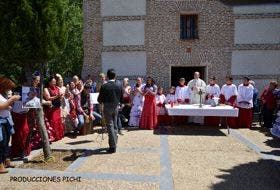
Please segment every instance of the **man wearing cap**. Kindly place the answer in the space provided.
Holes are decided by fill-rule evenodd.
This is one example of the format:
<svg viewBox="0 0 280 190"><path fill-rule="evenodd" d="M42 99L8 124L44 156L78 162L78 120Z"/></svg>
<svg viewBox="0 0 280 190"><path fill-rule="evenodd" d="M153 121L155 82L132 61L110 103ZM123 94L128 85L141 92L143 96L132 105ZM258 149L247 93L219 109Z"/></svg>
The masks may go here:
<svg viewBox="0 0 280 190"><path fill-rule="evenodd" d="M249 82L250 79L248 77L244 77L243 79L243 83L238 86L237 105L237 106L239 109L239 113L238 120L237 125L238 123L238 127L242 127L249 128L251 127L252 119L253 98L253 94L254 88Z"/></svg>

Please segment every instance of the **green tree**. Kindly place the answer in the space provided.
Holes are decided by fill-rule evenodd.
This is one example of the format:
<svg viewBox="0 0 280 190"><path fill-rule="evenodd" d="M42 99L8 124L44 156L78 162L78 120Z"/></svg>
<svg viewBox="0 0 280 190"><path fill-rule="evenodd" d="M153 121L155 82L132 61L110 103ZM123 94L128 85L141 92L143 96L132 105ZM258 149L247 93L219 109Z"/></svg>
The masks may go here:
<svg viewBox="0 0 280 190"><path fill-rule="evenodd" d="M29 80L33 71L39 69L42 62L47 62L48 70L53 74L60 73L64 76L70 76L81 72L83 61L83 43L82 36L83 28L82 0L61 0L57 1L29 0L14 0L12 1L0 1L0 62L1 66L0 73L10 77L19 81L24 74Z"/></svg>
<svg viewBox="0 0 280 190"><path fill-rule="evenodd" d="M66 19L67 20L68 0L18 0L10 1L0 1L1 26L0 33L0 57L1 65L20 66L29 76L32 70L40 68L42 74L44 72L44 67L48 61L53 59L65 49L68 37L68 31ZM35 119L38 121L40 133L43 141L43 148L45 159L50 158L51 154L48 137L45 124L43 120L43 109L36 109ZM43 86L41 82L41 91L43 91Z"/></svg>
<svg viewBox="0 0 280 190"><path fill-rule="evenodd" d="M68 37L66 46L64 50L53 59L49 62L50 72L54 74L55 73L59 73L63 76L72 76L81 73L83 61L83 41L82 37L83 31L83 19L82 0L69 0L69 6L67 10L66 19L68 30Z"/></svg>

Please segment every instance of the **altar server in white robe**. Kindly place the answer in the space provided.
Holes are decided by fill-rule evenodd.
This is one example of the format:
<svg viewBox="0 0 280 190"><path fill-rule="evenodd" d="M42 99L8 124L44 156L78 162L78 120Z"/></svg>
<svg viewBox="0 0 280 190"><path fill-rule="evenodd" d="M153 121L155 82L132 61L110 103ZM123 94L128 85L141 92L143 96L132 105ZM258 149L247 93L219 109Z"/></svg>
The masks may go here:
<svg viewBox="0 0 280 190"><path fill-rule="evenodd" d="M169 104L173 104L177 102L177 99L175 93L175 87L173 86L171 86L169 90L169 92L166 96L166 102Z"/></svg>
<svg viewBox="0 0 280 190"><path fill-rule="evenodd" d="M236 99L238 94L236 85L234 84L233 83L233 78L229 76L227 76L226 79L226 84L223 85L221 89L220 99L220 103L223 104L229 105L231 106L235 106L236 104Z"/></svg>
<svg viewBox="0 0 280 190"><path fill-rule="evenodd" d="M206 88L206 104L212 104L214 100L212 99L215 98L219 98L220 94L220 89L219 85L216 84L216 77L212 77L209 79L209 83ZM218 126L220 123L220 117L205 117L205 121L204 121L206 125L211 126Z"/></svg>
<svg viewBox="0 0 280 190"><path fill-rule="evenodd" d="M209 79L209 83L206 88L206 102L207 104L211 104L211 100L212 101L214 97L219 98L220 94L220 89L219 85L216 84L216 77L212 77Z"/></svg>
<svg viewBox="0 0 280 190"><path fill-rule="evenodd" d="M180 78L179 82L179 86L176 87L175 95L176 99L179 104L188 103L190 103L190 92L188 88L189 87L185 85L185 78Z"/></svg>
<svg viewBox="0 0 280 190"><path fill-rule="evenodd" d="M251 127L252 120L252 116L253 100L254 88L249 82L250 79L248 77L244 77L243 82L243 84L241 84L238 86L237 105L239 109L238 123L238 127L242 127L249 128Z"/></svg>
<svg viewBox="0 0 280 190"><path fill-rule="evenodd" d="M236 106L236 102L237 96L238 95L237 88L235 84L233 84L233 78L229 76L227 76L226 79L226 84L223 85L221 89L220 99L220 103L223 104L229 105L234 107ZM227 120L227 124L232 128L236 128L237 126L237 119L234 117L228 117ZM223 124L226 125L226 123Z"/></svg>
<svg viewBox="0 0 280 190"><path fill-rule="evenodd" d="M156 95L157 114L160 115L165 115L166 113L165 107L166 101L166 97L163 93L163 88L161 87L158 88L158 93Z"/></svg>
<svg viewBox="0 0 280 190"><path fill-rule="evenodd" d="M165 107L166 102L167 104L166 97L163 93L163 89L164 88L160 87L158 88L158 92L156 96L156 108L158 120L158 124L163 125L167 124L169 121L168 122L169 117L168 117Z"/></svg>
<svg viewBox="0 0 280 190"><path fill-rule="evenodd" d="M194 79L193 79L190 81L189 82L187 86L188 86L190 93L190 103L193 104L199 104L200 102L200 97L199 93L200 91L202 92L202 96L201 99L202 103L204 103L205 97L206 87L206 83L201 79L200 78L200 74L199 72L195 72L194 75ZM204 122L204 117L198 116L194 116L196 117L189 117L189 122L192 122L198 124L203 124Z"/></svg>

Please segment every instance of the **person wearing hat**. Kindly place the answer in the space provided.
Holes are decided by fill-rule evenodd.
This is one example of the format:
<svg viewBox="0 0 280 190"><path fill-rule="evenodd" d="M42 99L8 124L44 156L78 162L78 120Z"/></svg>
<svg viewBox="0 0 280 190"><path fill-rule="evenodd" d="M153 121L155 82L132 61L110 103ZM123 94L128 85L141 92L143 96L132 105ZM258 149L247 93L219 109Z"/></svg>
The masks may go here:
<svg viewBox="0 0 280 190"><path fill-rule="evenodd" d="M219 85L216 84L216 77L212 77L209 79L209 83L206 87L206 104L211 104L213 100L214 97L219 98L220 94L220 89ZM220 122L220 117L205 117L205 124L211 126L218 126Z"/></svg>
<svg viewBox="0 0 280 190"><path fill-rule="evenodd" d="M252 123L252 117L253 99L253 95L254 87L249 83L250 79L248 77L244 77L243 79L243 83L238 86L237 105L237 106L239 109L238 121L237 122L238 127L241 127L250 128Z"/></svg>

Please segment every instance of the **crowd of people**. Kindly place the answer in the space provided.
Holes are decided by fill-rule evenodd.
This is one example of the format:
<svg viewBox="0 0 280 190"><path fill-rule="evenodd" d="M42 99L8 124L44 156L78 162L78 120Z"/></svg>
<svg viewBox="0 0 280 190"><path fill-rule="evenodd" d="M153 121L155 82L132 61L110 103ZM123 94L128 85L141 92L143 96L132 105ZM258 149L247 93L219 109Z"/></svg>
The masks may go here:
<svg viewBox="0 0 280 190"><path fill-rule="evenodd" d="M106 74L100 73L98 81L94 81L90 75L83 81L78 76L74 76L65 86L63 77L59 74L49 77L42 93L40 90L40 74L36 71L32 76L32 83L29 85L24 82L20 86L31 86L30 91L38 97L42 94L43 98L42 103L44 114L44 119L50 142L58 141L63 138L65 134L70 134L72 138L76 138L86 123L92 123L92 126L101 125L106 125L109 137L109 152L115 152L117 144L118 135L122 135L121 127L137 127L141 129L156 129L159 125L168 125L175 121L168 116L165 105L190 104L212 104L214 99L218 97L220 104L224 104L239 108L239 114L238 118L228 118L228 123L231 128L243 127L250 128L252 124L252 114L254 107L258 106L258 92L253 81L244 76L243 83L237 86L233 82L233 78L229 76L225 80L225 84L220 88L215 77L210 77L208 86L200 77L199 71L194 73L194 79L186 83L185 78L180 78L177 87L171 86L166 95L163 88L157 85L152 77L142 78L137 78L135 83L131 88L128 78L124 78L122 82L116 79L116 72L111 68ZM7 173L6 167L14 167L11 163L9 157L15 158L28 156L31 150L42 147L42 140L38 126L38 122L35 118L35 113L36 109L30 109L22 107L21 94L21 87L16 87L14 82L4 77L0 77L0 84L0 173ZM277 89L278 85L276 81L271 81L269 85L261 94L259 99L262 107L264 123L264 127L271 128L273 133L280 136L280 125L275 125L280 117L275 122L274 113L278 109L277 102L280 98L280 91ZM221 119L217 117L203 117L199 116L191 117L186 117L178 116L176 120L176 124L183 124L192 123L200 125L204 124L209 125L218 125ZM98 100L99 104L93 104L90 98L90 93L99 93ZM11 148L10 155L9 154L8 145L12 134ZM12 95L11 90L17 93L13 93L17 95Z"/></svg>

